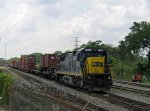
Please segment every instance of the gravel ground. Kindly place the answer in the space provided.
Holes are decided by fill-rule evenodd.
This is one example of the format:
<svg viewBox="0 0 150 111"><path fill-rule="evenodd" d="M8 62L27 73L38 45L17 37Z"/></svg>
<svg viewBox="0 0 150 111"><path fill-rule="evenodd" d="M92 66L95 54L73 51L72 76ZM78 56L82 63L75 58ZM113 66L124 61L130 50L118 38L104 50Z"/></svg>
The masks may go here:
<svg viewBox="0 0 150 111"><path fill-rule="evenodd" d="M141 95L141 94L127 91L123 90L116 89L112 88L110 91L111 93L116 94L120 96L128 98L139 101L145 103L150 104L150 97L146 97Z"/></svg>
<svg viewBox="0 0 150 111"><path fill-rule="evenodd" d="M44 83L45 83L50 87L56 87L58 89L70 94L75 96L79 98L82 98L84 100L88 101L88 102L96 105L102 107L111 111L128 111L128 109L112 104L105 100L98 97L94 97L89 95L84 92L78 91L77 90L70 87L66 87L65 85L62 85L58 83L55 81L49 80L44 78L38 77L40 76L35 76L27 73L23 73L27 76L33 78ZM17 77L18 78L23 79L23 78L19 76L15 74Z"/></svg>
<svg viewBox="0 0 150 111"><path fill-rule="evenodd" d="M125 84L116 83L114 82L113 84L118 86L122 86L132 88L140 90L149 91L150 93L150 88L148 88L136 86Z"/></svg>
<svg viewBox="0 0 150 111"><path fill-rule="evenodd" d="M0 107L0 111L10 111L8 109L4 108L1 106Z"/></svg>
<svg viewBox="0 0 150 111"><path fill-rule="evenodd" d="M113 88L109 91L112 93L119 95L123 97L130 98L134 100L140 101L144 103L150 104L150 97L146 96L148 97L146 97L143 95L139 93L132 92L118 89L114 88ZM136 86L125 84L113 83L113 84L118 86L125 87L133 88L139 90L149 91L150 93L150 88L147 88Z"/></svg>

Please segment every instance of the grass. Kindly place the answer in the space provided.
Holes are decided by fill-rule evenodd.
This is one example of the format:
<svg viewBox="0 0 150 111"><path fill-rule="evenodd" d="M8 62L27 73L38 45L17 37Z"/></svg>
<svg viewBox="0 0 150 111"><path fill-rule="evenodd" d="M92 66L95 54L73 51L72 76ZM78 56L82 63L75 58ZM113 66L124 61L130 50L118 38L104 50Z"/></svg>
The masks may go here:
<svg viewBox="0 0 150 111"><path fill-rule="evenodd" d="M13 81L12 80L13 76L9 74L2 72L1 68L2 69L1 67L0 70L0 99L1 97L0 102L1 106L2 104L6 104L9 96L9 92L10 86L11 85Z"/></svg>

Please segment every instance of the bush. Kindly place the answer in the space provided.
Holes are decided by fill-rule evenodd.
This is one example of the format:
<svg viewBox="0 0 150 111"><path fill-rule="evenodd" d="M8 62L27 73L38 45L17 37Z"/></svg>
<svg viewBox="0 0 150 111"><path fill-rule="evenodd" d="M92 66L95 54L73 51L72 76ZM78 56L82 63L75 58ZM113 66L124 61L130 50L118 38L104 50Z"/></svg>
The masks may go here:
<svg viewBox="0 0 150 111"><path fill-rule="evenodd" d="M134 61L125 60L121 60L118 58L119 59L111 57L112 62L111 69L112 77L115 79L120 79L127 80L131 81L132 79L132 77L135 72L135 68L137 63ZM123 74L122 76L122 72L123 70Z"/></svg>
<svg viewBox="0 0 150 111"><path fill-rule="evenodd" d="M12 82L12 77L5 73L1 72L0 73L0 97L2 97L2 101L1 99L0 104L6 104L8 101L7 102L9 94L9 89L10 85Z"/></svg>

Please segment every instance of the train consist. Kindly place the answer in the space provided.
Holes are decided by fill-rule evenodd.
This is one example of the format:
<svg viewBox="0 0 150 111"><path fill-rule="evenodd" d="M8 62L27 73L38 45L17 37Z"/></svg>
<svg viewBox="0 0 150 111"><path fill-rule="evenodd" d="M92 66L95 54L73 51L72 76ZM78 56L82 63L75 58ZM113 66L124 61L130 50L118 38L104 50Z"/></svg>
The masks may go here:
<svg viewBox="0 0 150 111"><path fill-rule="evenodd" d="M11 65L9 65L13 68L26 72L31 72L31 73L35 71L36 69L36 57L33 55L21 55L21 56L19 60L13 60L11 61Z"/></svg>
<svg viewBox="0 0 150 111"><path fill-rule="evenodd" d="M18 69L22 71L34 73L32 72L38 72L39 75L48 75L48 76L53 78L61 83L67 84L78 87L87 89L90 91L109 91L112 86L112 78L110 72L110 65L107 52L103 49L97 48L83 48L77 51L71 52L70 52L58 56L54 54L45 54L41 56L40 62L40 66L37 71L36 64L36 59L34 55L22 55L19 62ZM17 66L12 60L12 67Z"/></svg>

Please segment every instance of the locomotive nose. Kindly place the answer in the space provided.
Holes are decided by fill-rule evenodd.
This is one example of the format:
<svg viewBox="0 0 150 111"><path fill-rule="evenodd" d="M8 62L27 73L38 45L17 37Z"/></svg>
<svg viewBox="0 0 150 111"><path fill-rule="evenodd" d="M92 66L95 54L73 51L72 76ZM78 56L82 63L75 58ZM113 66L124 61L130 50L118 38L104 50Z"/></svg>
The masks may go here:
<svg viewBox="0 0 150 111"><path fill-rule="evenodd" d="M106 58L102 57L88 57L86 61L86 65L87 73L90 74L104 74L104 65L105 67L104 60Z"/></svg>

